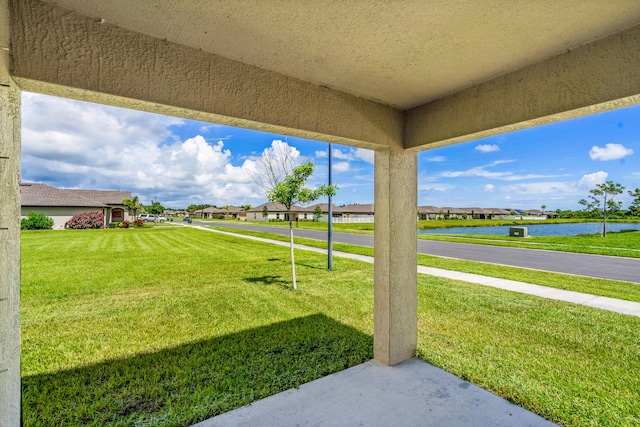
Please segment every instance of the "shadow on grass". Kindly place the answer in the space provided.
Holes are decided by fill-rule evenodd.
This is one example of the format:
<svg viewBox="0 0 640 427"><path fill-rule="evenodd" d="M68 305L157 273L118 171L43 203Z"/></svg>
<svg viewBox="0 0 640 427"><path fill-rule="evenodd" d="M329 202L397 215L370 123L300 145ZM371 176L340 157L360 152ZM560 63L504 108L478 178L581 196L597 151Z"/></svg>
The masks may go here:
<svg viewBox="0 0 640 427"><path fill-rule="evenodd" d="M321 314L317 314L278 323L208 340L191 343L127 359L115 360L72 370L23 378L23 409L25 426L103 425L140 425L187 426L262 398L364 362L372 358L372 337Z"/></svg>
<svg viewBox="0 0 640 427"><path fill-rule="evenodd" d="M279 276L267 275L269 276L252 277L248 277L241 279L244 281L250 283L268 285L278 285L282 286L287 285L287 286L291 283L284 280Z"/></svg>

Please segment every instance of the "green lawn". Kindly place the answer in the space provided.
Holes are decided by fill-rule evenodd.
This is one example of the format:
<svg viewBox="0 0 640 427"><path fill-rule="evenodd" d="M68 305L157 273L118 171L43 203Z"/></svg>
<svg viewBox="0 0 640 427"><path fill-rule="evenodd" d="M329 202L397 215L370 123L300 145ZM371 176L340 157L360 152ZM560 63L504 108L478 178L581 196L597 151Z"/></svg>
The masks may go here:
<svg viewBox="0 0 640 427"><path fill-rule="evenodd" d="M627 282L563 274L478 262L446 258L418 254L418 265L475 274L518 281L556 288L633 301L640 302L640 284ZM288 241L288 236L221 227L213 227L213 228L234 233L249 235L283 241ZM335 251L339 251L364 255L373 256L373 248L336 243L333 247ZM294 238L295 243L326 249L327 243L319 240L300 238Z"/></svg>
<svg viewBox="0 0 640 427"><path fill-rule="evenodd" d="M25 426L100 425L184 426L372 358L373 265L336 257L333 272L327 272L325 255L297 251L299 291L290 290L288 248L193 229L167 226L154 229L22 232L22 282L23 398ZM638 318L449 280L419 276L419 356L563 425L638 425L640 421L640 343Z"/></svg>

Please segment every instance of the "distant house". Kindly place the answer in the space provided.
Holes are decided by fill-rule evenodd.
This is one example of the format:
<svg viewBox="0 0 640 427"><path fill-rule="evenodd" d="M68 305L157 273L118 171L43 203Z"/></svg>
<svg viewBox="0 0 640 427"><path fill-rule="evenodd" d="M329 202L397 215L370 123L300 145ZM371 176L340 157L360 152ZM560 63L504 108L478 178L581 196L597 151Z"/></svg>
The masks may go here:
<svg viewBox="0 0 640 427"><path fill-rule="evenodd" d="M434 220L439 219L440 212L440 208L433 206L418 206L418 215L420 220Z"/></svg>
<svg viewBox="0 0 640 427"><path fill-rule="evenodd" d="M64 229L66 222L79 213L89 211L99 211L103 213L106 225L111 222L120 222L127 219L132 221L133 217L121 202L132 197L130 191L61 189L39 183L20 183L21 207L21 217L26 217L30 211L42 213L54 219L53 229Z"/></svg>
<svg viewBox="0 0 640 427"><path fill-rule="evenodd" d="M268 202L246 211L246 221L289 221L289 215L286 208L283 204L275 202ZM291 210L292 220L313 220L313 209L292 205Z"/></svg>
<svg viewBox="0 0 640 427"><path fill-rule="evenodd" d="M339 207L337 213L341 215L334 215L334 222L339 223L353 223L357 222L364 223L374 223L374 204L349 204Z"/></svg>
<svg viewBox="0 0 640 427"><path fill-rule="evenodd" d="M328 222L328 203L321 203L307 207L312 214L310 219L314 221L324 222ZM343 207L332 205L332 215L334 219L341 219L346 212ZM316 210L318 206L322 214L318 217L316 217Z"/></svg>
<svg viewBox="0 0 640 427"><path fill-rule="evenodd" d="M245 220L246 218L246 212L242 208L234 206L229 206L228 209L221 208L209 207L199 210L194 211L193 216L194 218L213 219L217 218Z"/></svg>

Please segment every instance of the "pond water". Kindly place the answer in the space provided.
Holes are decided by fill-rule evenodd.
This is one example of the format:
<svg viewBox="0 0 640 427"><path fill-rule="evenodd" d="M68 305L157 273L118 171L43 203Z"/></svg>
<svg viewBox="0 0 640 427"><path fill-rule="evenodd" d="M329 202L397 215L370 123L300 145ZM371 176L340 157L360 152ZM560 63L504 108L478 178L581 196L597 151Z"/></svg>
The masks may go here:
<svg viewBox="0 0 640 427"><path fill-rule="evenodd" d="M529 236L573 236L581 234L594 234L602 232L602 223L598 222L590 222L586 223L546 224L520 225L513 225L517 227L527 227ZM455 227L442 229L418 230L418 234L472 234L495 235L508 236L510 226L481 226L479 227ZM640 224L620 223L607 223L607 232L615 232L623 230L640 230Z"/></svg>

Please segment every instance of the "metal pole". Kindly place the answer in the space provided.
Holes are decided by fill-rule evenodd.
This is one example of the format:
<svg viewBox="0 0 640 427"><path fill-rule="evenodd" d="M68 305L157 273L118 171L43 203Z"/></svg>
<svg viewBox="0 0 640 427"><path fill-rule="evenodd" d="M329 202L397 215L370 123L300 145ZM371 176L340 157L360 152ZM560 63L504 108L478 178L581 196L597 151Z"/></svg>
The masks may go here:
<svg viewBox="0 0 640 427"><path fill-rule="evenodd" d="M328 262L328 270L332 271L332 218L333 220L332 211L332 197L329 193L328 200ZM329 143L328 164L328 183L330 187L332 184L332 145L333 144Z"/></svg>

